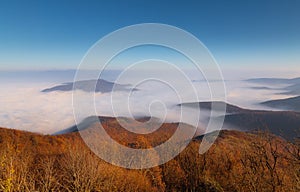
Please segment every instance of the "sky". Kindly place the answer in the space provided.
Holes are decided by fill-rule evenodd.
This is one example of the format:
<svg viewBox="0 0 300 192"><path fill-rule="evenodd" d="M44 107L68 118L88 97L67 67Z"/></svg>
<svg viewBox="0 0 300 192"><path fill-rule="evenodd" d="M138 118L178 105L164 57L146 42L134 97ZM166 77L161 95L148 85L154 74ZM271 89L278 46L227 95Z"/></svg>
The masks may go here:
<svg viewBox="0 0 300 192"><path fill-rule="evenodd" d="M139 23L162 23L172 25L184 29L198 38L210 51L222 69L285 70L295 71L299 65L300 59L300 1L296 0L247 0L243 1L237 0L220 1L214 0L200 1L185 1L133 0L119 1L111 0L79 1L73 0L31 1L0 0L0 71L23 70L57 70L76 69L82 58L93 44L106 35L120 28Z"/></svg>
<svg viewBox="0 0 300 192"><path fill-rule="evenodd" d="M285 95L278 95L278 89L270 90L255 90L243 80L247 78L262 77L299 77L300 49L300 1L296 0L193 0L180 1L142 0L94 0L86 1L66 0L32 1L0 0L0 126L44 133L51 133L64 129L75 124L73 111L72 92L57 92L45 93L40 90L66 82L73 81L76 70L87 52L97 41L114 31L127 26L144 23L160 23L174 26L182 29L190 33L200 40L208 49L218 63L225 78L227 102L250 109L262 109L257 103L268 100L289 97ZM203 82L198 71L191 73L187 73L200 98L192 99L194 92L182 83L182 74L178 74L176 68L169 69L171 63L182 69L193 64L189 60L176 50L172 50L162 46L146 45L131 48L121 53L112 59L110 69L100 78L119 83L136 85L140 90L129 96L124 92L110 93L95 93L98 115L117 116L112 109L111 98L113 94L115 104L121 116L127 114L126 107L130 107L134 115L152 115L152 102L161 101L168 111L167 115L170 120L175 120L180 111L173 106L181 102L177 100L178 95L183 97L184 101L200 101L217 100L211 97L207 82ZM158 85L146 75L154 75L162 84ZM122 69L140 61L138 65L124 72ZM86 113L79 117L82 119L90 115L91 110L81 110ZM134 69L147 68L146 73L137 73ZM79 95L83 98L91 94L78 91ZM209 87L219 83L224 84L220 81L212 81ZM164 111L159 108L154 108L154 113ZM90 79L91 71L84 71ZM173 91L183 90L181 95ZM123 44L122 39L114 44ZM151 68L158 73L149 73ZM188 41L179 45L190 45ZM132 106L126 103L130 101L134 102ZM167 72L162 70L163 66L167 68ZM149 62L144 59L154 59ZM191 46L192 51L196 48ZM119 81L114 81L120 77Z"/></svg>

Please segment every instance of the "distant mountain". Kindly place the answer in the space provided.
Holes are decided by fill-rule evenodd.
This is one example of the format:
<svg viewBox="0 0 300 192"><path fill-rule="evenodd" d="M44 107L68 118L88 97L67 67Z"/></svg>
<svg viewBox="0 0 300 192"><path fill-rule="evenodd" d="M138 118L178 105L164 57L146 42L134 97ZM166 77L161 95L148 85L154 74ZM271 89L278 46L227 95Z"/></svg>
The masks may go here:
<svg viewBox="0 0 300 192"><path fill-rule="evenodd" d="M212 102L202 102L188 103L178 104L177 106L195 107L200 104L200 108L210 110L213 102L217 105L222 105L226 104L227 108L226 109L227 114L225 115L224 124L226 128L232 129L236 129L244 131L249 131L258 130L269 131L274 134L281 136L288 140L292 140L297 137L300 137L300 113L291 111L272 111L254 110L244 109L237 106L225 103L225 102L214 101Z"/></svg>
<svg viewBox="0 0 300 192"><path fill-rule="evenodd" d="M256 110L244 109L234 105L228 104L224 102L218 101L214 102L205 102L185 103L179 104L176 106L195 107L199 104L202 109L211 110L212 103L213 103L217 106L219 105L221 106L225 104L227 106L226 111L224 122L224 129L237 129L243 131L257 131L255 130L269 131L274 134L278 135L288 140L292 140L300 136L300 113L291 111L268 111ZM116 133L120 132L124 132L123 128L119 124L118 120L122 120L121 121L134 129L151 129L156 122L148 124L140 124L137 122L145 122L149 120L149 117L141 117L135 120L129 118L123 117L116 118L114 117L93 116L85 119L79 123L79 126L75 125L71 127L61 131L54 133L54 135L66 134L76 132L78 132L78 126L83 130L93 127L97 127L97 123L101 122L102 126L107 129ZM172 123L162 123L165 127L163 130L164 134L169 133L167 132L173 133L176 129L179 123L176 122ZM193 130L192 126L186 125L186 130ZM157 123L161 123L159 119L157 119ZM213 117L216 118L221 118L219 117Z"/></svg>
<svg viewBox="0 0 300 192"><path fill-rule="evenodd" d="M300 95L300 83L296 83L298 84L295 84L288 86L284 88L284 92L282 92L282 94L291 95Z"/></svg>
<svg viewBox="0 0 300 192"><path fill-rule="evenodd" d="M285 78L258 78L248 79L245 81L256 83L273 84L300 84L300 77L298 78L293 78L289 79Z"/></svg>
<svg viewBox="0 0 300 192"><path fill-rule="evenodd" d="M251 112L234 114L229 114L225 116L225 124L232 125L232 128L236 128L242 131L248 131L259 130L268 131L274 134L282 137L288 140L292 140L296 138L300 137L300 113L293 112L289 111L249 111Z"/></svg>
<svg viewBox="0 0 300 192"><path fill-rule="evenodd" d="M80 127L80 131L87 129L91 127L100 122L100 123L104 125L112 124L120 126L118 121L123 121L123 123L125 123L129 125L134 129L141 129L153 126L153 123L156 123L161 124L161 121L157 118L152 118L154 119L151 123L147 123L147 121L149 121L151 117L140 117L133 119L125 117L119 117L99 116L90 116L81 121L78 125L74 125L68 128L58 132L54 133L53 134L53 135L57 135L71 133L78 132ZM139 122L144 124L138 124ZM164 123L167 124L169 123Z"/></svg>
<svg viewBox="0 0 300 192"><path fill-rule="evenodd" d="M212 108L212 106L213 104L216 110L223 109L225 105L226 107L226 113L239 113L249 111L248 109L244 109L237 106L233 105L220 101L214 101L210 102L199 102L183 103L176 105L179 106L195 108L199 108L200 106L200 110L203 109L207 110L211 110Z"/></svg>
<svg viewBox="0 0 300 192"><path fill-rule="evenodd" d="M46 92L63 91L72 91L74 86L74 90L81 90L87 92L99 92L103 93L110 92L114 89L116 91L128 91L132 90L135 91L138 89L132 89L129 84L118 84L101 79L97 79L99 80L89 80L79 81L75 83L73 82L64 83L53 87L42 90L42 92Z"/></svg>
<svg viewBox="0 0 300 192"><path fill-rule="evenodd" d="M250 89L261 90L273 90L276 88L273 88L265 86L254 86L249 88L252 88Z"/></svg>
<svg viewBox="0 0 300 192"><path fill-rule="evenodd" d="M278 94L293 95L300 95L300 78L287 79L281 78L259 78L255 79L251 79L245 80L253 83L275 85L281 84L285 84L288 86L283 87L273 88L264 86L260 87L259 86L251 87L252 89L256 89L273 90L277 90L282 91Z"/></svg>
<svg viewBox="0 0 300 192"><path fill-rule="evenodd" d="M300 96L296 96L298 97L286 98L287 99L272 100L260 103L263 105L265 105L270 107L279 109L295 111L300 112Z"/></svg>

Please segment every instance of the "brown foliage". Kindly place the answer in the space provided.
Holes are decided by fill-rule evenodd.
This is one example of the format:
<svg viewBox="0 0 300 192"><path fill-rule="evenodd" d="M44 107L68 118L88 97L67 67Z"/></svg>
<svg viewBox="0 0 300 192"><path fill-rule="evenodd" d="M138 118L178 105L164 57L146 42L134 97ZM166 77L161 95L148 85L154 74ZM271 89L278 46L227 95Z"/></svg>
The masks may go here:
<svg viewBox="0 0 300 192"><path fill-rule="evenodd" d="M45 136L37 134L7 129L0 129L0 191L131 191L300 191L300 142L289 143L282 139L267 133L245 133L234 131L222 131L214 145L204 155L200 155L198 151L200 140L195 140L179 155L174 159L163 165L149 169L137 170L130 170L114 166L103 161L93 154L82 141L78 133L74 133L55 136ZM146 148L159 143L169 137L168 127L172 128L172 124L166 124L159 134L163 136L155 141L156 134L149 137L139 136L135 138L136 146ZM119 133L124 137L123 131L116 128L110 132L116 139ZM130 145L125 139L119 141L126 145Z"/></svg>

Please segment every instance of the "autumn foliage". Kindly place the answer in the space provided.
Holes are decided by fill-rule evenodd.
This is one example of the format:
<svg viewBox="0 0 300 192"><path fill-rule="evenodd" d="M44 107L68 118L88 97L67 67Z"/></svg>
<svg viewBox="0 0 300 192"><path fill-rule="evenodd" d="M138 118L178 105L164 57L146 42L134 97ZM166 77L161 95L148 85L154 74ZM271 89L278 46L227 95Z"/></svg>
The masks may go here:
<svg viewBox="0 0 300 192"><path fill-rule="evenodd" d="M235 131L222 131L214 145L203 156L198 153L201 137L195 138L183 152L174 159L165 164L149 169L131 170L114 166L100 159L86 147L79 134L75 133L53 136L32 133L1 128L0 133L0 191L234 191L300 191L300 148L297 142L290 143L276 136L266 133L246 133ZM134 137L134 147L147 148L160 143L169 138L174 131L175 124L164 124L159 135ZM112 126L110 134L121 143L128 146L133 144L124 138L132 136L127 132L122 131L112 120L105 129Z"/></svg>

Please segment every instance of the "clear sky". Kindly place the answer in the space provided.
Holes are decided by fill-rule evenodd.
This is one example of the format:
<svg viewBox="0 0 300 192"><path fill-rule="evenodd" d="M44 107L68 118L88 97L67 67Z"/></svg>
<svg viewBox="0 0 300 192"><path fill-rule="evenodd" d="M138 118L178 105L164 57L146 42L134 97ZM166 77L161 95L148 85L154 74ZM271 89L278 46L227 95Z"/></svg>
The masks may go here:
<svg viewBox="0 0 300 192"><path fill-rule="evenodd" d="M209 49L223 68L268 68L273 67L277 69L287 68L294 70L300 65L300 0L221 0L194 1L130 0L117 1L109 0L88 1L62 0L40 1L29 1L0 0L0 70L38 70L61 69L75 69L86 52L95 42L105 35L122 27L134 24L152 22L170 24L188 31L200 39Z"/></svg>

